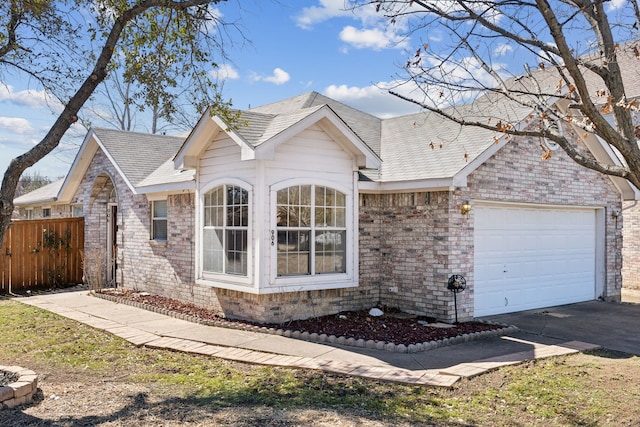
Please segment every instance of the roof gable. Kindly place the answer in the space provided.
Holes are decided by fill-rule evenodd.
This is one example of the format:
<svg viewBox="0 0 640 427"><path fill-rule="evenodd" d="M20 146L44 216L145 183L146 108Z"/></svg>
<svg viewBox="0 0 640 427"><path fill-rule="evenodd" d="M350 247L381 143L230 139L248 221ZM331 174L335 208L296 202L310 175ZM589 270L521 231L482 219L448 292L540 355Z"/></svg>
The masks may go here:
<svg viewBox="0 0 640 427"><path fill-rule="evenodd" d="M94 128L89 130L77 154L58 195L58 199L67 203L71 201L97 151L102 150L132 192L136 194L140 192L138 186L155 173L154 184L159 184L162 180L161 176L158 171L161 166L170 159L183 142L184 138L98 128ZM171 177L166 172L165 179L171 182Z"/></svg>
<svg viewBox="0 0 640 427"><path fill-rule="evenodd" d="M381 131L382 119L372 115L348 106L338 101L315 92L310 92L298 96L273 103L254 108L248 111L259 112L269 114L279 114L295 112L301 109L327 105L350 127L353 132L380 157Z"/></svg>
<svg viewBox="0 0 640 427"><path fill-rule="evenodd" d="M175 156L174 161L174 167L196 168L197 160L209 144L219 132L225 132L237 144L241 147L241 160L262 159L272 159L275 155L275 148L283 142L287 141L300 132L312 125L317 124L326 132L347 152L356 158L358 165L377 168L380 164L380 159L328 105L318 105L297 110L277 113L264 113L253 110L241 112L240 120L242 124L232 129L219 117L213 116L205 120L201 119L197 126Z"/></svg>

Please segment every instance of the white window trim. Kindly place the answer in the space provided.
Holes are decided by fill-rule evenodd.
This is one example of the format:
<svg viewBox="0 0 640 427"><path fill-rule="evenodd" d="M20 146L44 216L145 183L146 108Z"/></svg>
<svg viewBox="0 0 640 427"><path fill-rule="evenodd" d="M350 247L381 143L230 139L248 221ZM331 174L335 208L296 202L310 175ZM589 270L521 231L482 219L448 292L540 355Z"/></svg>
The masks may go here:
<svg viewBox="0 0 640 427"><path fill-rule="evenodd" d="M358 287L358 279L357 268L354 264L357 260L356 252L357 248L355 240L357 236L357 210L354 205L354 190L345 187L337 183L325 180L291 179L272 185L270 189L270 202L269 221L270 225L269 236L272 232L277 234L277 219L275 213L277 209L277 192L282 189L293 186L304 185L324 186L342 192L345 196L346 214L346 243L345 252L346 260L345 264L346 268L346 273L330 273L311 275L277 276L277 245L270 243L270 278L269 289L260 289L260 293L292 292L299 291L331 289Z"/></svg>
<svg viewBox="0 0 640 427"><path fill-rule="evenodd" d="M168 199L159 199L150 201L150 241L154 242L163 243L167 243L169 234L168 209L169 211ZM155 221L163 219L166 221L167 227L167 238L163 239L155 238L154 235L155 230L154 229ZM154 205L158 202L165 202L167 205L167 216L165 217L154 217L154 210L155 212Z"/></svg>
<svg viewBox="0 0 640 427"><path fill-rule="evenodd" d="M26 219L34 219L33 217L34 213L34 209L32 208L26 208L25 211L25 215Z"/></svg>
<svg viewBox="0 0 640 427"><path fill-rule="evenodd" d="M41 212L42 218L49 218L53 216L53 211L51 206L43 206ZM47 210L49 211L49 215L47 216L44 215L45 210Z"/></svg>
<svg viewBox="0 0 640 427"><path fill-rule="evenodd" d="M253 220L254 202L253 187L250 183L234 178L227 179L219 179L209 182L198 190L196 208L196 228L195 232L197 253L196 256L196 283L203 285L226 289L235 290L246 292L252 292L254 269L253 232L254 224ZM202 233L204 221L204 195L211 190L219 185L229 185L241 187L248 192L248 215L247 238L247 276L218 273L206 272L203 269L203 235Z"/></svg>

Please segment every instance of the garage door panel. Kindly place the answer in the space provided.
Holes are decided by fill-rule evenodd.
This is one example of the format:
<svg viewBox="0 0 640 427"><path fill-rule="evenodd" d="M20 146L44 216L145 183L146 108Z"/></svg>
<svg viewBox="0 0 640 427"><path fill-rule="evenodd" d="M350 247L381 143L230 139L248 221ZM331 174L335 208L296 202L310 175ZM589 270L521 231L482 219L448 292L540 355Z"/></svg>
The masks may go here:
<svg viewBox="0 0 640 427"><path fill-rule="evenodd" d="M474 295L476 316L496 314L588 300L595 298L595 210L577 210L506 207L501 206L487 207L477 206L475 213L475 268Z"/></svg>

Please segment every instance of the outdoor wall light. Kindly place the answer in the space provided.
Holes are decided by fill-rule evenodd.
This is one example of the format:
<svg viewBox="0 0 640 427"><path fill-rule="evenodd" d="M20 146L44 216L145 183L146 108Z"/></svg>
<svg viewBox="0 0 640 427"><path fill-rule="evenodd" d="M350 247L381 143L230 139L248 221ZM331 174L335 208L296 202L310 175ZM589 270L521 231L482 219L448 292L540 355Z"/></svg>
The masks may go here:
<svg viewBox="0 0 640 427"><path fill-rule="evenodd" d="M469 201L465 201L461 206L461 214L463 215L467 215L471 210L471 205Z"/></svg>

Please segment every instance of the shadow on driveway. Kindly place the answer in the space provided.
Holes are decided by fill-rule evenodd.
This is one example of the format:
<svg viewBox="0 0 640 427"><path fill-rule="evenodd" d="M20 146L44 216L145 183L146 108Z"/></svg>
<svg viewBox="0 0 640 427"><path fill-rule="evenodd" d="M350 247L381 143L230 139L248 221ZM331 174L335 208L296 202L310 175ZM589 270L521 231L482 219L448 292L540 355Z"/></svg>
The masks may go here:
<svg viewBox="0 0 640 427"><path fill-rule="evenodd" d="M568 341L575 340L596 344L611 350L640 355L640 304L626 303L610 303L599 301L588 302L493 316L483 317L482 320L489 320L517 326L522 332Z"/></svg>

